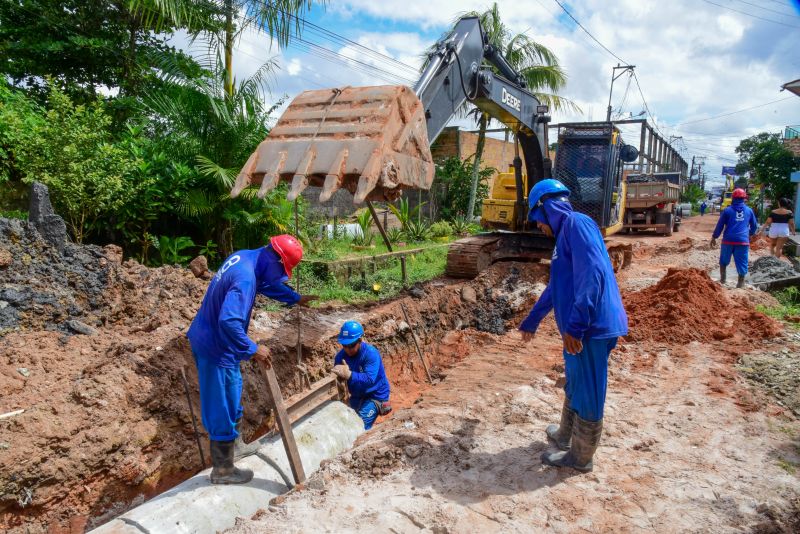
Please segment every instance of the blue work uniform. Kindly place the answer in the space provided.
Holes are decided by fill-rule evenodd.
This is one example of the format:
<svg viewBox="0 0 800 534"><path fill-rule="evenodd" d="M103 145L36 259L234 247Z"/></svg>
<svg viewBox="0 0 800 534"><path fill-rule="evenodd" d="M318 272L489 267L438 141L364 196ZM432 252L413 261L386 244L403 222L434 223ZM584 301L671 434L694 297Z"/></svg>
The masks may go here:
<svg viewBox="0 0 800 534"><path fill-rule="evenodd" d="M380 353L374 346L362 341L358 353L350 358L342 348L335 356L334 365L346 363L352 374L346 383L350 394L349 405L357 412L364 422L365 429L369 430L378 416L378 409L375 402L384 402L389 400L390 392L390 385L386 375Z"/></svg>
<svg viewBox="0 0 800 534"><path fill-rule="evenodd" d="M744 199L738 198L733 200L731 205L722 211L712 237L717 240L722 234L722 241L720 253L720 267L726 267L730 264L731 256L733 256L737 271L740 276L745 276L748 271L750 237L756 234L759 227L753 210L745 204Z"/></svg>
<svg viewBox="0 0 800 534"><path fill-rule="evenodd" d="M574 356L563 351L566 378L565 393L571 407L583 420L596 421L602 419L607 387L608 358L619 337L628 334L628 322L609 256L599 229L592 219L583 214L574 212L568 201L549 199L536 212L536 220L548 223L557 239L551 260L550 279L548 285L525 320L520 325L519 330L535 333L544 317L553 309L559 331L582 341L583 350Z"/></svg>
<svg viewBox="0 0 800 534"><path fill-rule="evenodd" d="M288 277L277 253L269 245L255 250L240 250L229 256L210 282L201 306L187 333L198 370L202 421L212 441L232 441L238 436L235 425L242 415L241 397L242 385L240 362L251 358L257 350L257 345L247 335L252 310L257 293L289 305L295 305L301 297L287 285Z"/></svg>
<svg viewBox="0 0 800 534"><path fill-rule="evenodd" d="M702 202L699 207L700 215L703 216L707 208L707 206L706 202Z"/></svg>

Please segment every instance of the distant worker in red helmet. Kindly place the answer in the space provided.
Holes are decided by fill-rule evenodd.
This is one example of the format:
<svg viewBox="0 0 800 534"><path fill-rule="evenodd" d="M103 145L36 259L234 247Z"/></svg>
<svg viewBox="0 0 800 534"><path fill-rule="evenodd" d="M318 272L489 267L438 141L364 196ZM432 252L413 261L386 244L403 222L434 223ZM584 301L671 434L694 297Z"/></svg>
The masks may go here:
<svg viewBox="0 0 800 534"><path fill-rule="evenodd" d="M289 305L306 305L317 297L299 295L286 284L303 255L302 244L292 235L279 235L271 238L267 246L254 250L242 250L235 252L227 258L210 282L201 306L187 332L198 371L202 422L210 437L210 448L213 468L210 476L212 484L237 484L249 482L253 476L252 471L235 467L233 458L243 455L243 442L239 433L243 411L241 403L242 381L240 362L252 359L267 367L271 366L271 357L267 348L256 344L247 335L252 310L257 293Z"/></svg>
<svg viewBox="0 0 800 534"><path fill-rule="evenodd" d="M744 203L748 195L744 189L738 188L732 192L732 204L723 210L712 236L711 243L712 248L716 247L718 238L722 235L722 242L720 256L720 283L726 285L726 270L733 255L738 275L737 288L743 288L748 270L749 250L750 240L758 230L758 224L753 210Z"/></svg>

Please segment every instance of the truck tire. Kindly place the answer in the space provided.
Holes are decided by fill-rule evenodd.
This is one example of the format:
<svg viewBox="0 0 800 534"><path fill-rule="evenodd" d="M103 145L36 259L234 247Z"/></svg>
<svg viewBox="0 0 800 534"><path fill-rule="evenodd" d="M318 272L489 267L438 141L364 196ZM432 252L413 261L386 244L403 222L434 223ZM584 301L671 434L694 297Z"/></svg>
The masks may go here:
<svg viewBox="0 0 800 534"><path fill-rule="evenodd" d="M673 232L679 232L680 227L680 223L675 223L673 227Z"/></svg>
<svg viewBox="0 0 800 534"><path fill-rule="evenodd" d="M669 213L666 218L665 225L665 229L663 233L666 236L670 236L673 234L674 226L674 217L672 213Z"/></svg>

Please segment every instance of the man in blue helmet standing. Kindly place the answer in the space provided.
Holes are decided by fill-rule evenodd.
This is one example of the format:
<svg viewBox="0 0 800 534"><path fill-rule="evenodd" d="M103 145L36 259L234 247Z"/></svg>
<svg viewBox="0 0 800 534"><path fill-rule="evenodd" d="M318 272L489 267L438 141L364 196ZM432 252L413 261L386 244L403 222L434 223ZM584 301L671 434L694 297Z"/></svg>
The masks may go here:
<svg viewBox="0 0 800 534"><path fill-rule="evenodd" d="M364 422L365 430L369 430L379 415L386 415L392 410L389 401L390 387L379 351L373 346L363 341L364 331L363 326L355 321L347 321L343 325L338 336L338 341L343 347L335 356L333 371L339 378L346 381L350 397L349 404L358 414Z"/></svg>
<svg viewBox="0 0 800 534"><path fill-rule="evenodd" d="M599 227L590 217L574 211L568 200L570 190L557 180L547 179L536 183L529 195L529 217L547 237L555 237L556 245L552 254L549 284L519 328L525 342L531 341L541 321L552 309L563 341L566 380L565 397L560 424L547 426L546 434L561 451L545 452L542 456L543 463L559 467L571 467L583 472L592 471L594 454L598 446L602 430L604 405L606 395L608 358L619 337L627 334L627 318L608 254Z"/></svg>

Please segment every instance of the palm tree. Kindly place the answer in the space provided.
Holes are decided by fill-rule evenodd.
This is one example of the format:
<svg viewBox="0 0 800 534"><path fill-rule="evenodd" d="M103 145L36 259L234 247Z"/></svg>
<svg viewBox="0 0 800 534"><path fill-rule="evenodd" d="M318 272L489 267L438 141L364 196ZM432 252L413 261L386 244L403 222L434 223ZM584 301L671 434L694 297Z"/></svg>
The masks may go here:
<svg viewBox="0 0 800 534"><path fill-rule="evenodd" d="M514 34L501 20L497 3L483 12L472 11L462 14L453 22L453 26L464 16L474 16L479 18L485 34L491 44L501 51L508 62L525 80L528 90L533 93L540 102L548 105L554 110L578 109L575 103L556 94L566 85L567 76L559 64L557 56L548 48L532 39L524 33ZM490 116L466 102L465 107L460 111L462 115L476 115L479 131L475 155L473 162L471 192L468 207L467 219L472 220L473 216L482 154L485 144L486 131ZM493 70L497 71L493 65L487 63ZM435 44L428 51L435 51Z"/></svg>
<svg viewBox="0 0 800 534"><path fill-rule="evenodd" d="M232 98L235 88L235 82L233 76L233 49L245 31L251 28L262 29L281 46L286 46L293 35L299 35L302 28L302 16L309 11L314 3L324 5L328 0L129 0L133 7L156 19L160 18L171 21L178 26L186 28L194 40L200 38L206 43L210 56L223 57L225 78L224 89L226 98Z"/></svg>

